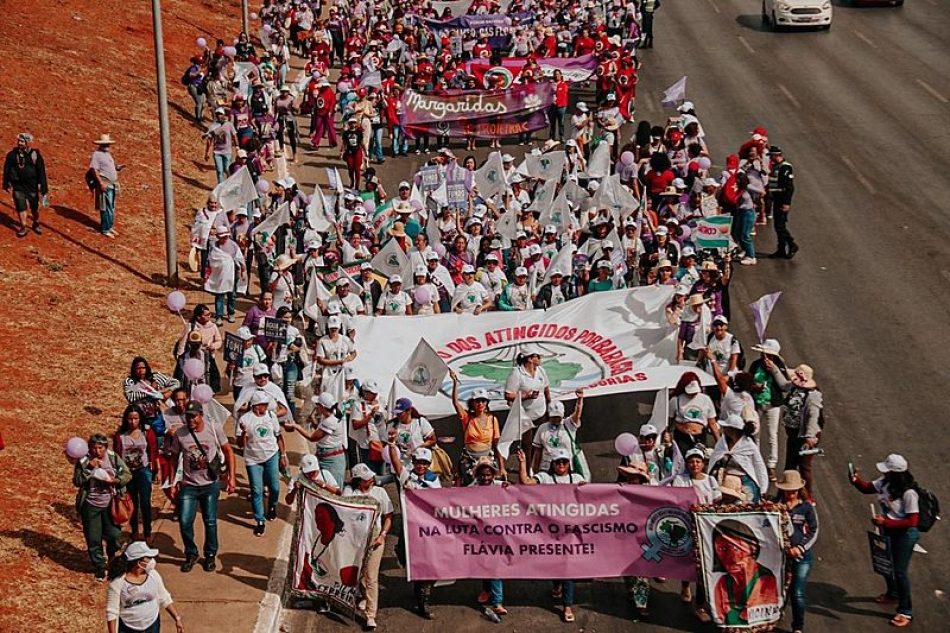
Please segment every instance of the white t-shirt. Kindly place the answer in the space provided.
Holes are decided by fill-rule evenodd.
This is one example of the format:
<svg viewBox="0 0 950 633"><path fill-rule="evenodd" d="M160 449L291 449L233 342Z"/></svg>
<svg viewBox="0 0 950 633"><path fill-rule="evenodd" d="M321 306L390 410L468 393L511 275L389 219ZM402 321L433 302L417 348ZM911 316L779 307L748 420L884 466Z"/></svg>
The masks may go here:
<svg viewBox="0 0 950 633"><path fill-rule="evenodd" d="M740 353L740 346L735 336L727 332L721 340L714 336L711 337L707 346L711 356L711 361L716 363L723 374L728 372L731 355Z"/></svg>
<svg viewBox="0 0 950 633"><path fill-rule="evenodd" d="M697 495L700 504L711 504L721 499L722 495L719 489L718 481L713 477L703 474L701 479L693 479L687 474L681 474L675 476L672 482L672 487L693 487Z"/></svg>
<svg viewBox="0 0 950 633"><path fill-rule="evenodd" d="M106 607L107 621L121 620L127 627L137 630L146 630L159 618L161 609L166 607L172 603L172 599L157 571L153 570L148 573L144 582L138 585L129 583L124 575L111 581L108 586Z"/></svg>
<svg viewBox="0 0 950 633"><path fill-rule="evenodd" d="M436 476L430 479L418 476L414 471L409 468L405 468L400 472L399 481L402 486L409 489L436 489L442 487L440 479Z"/></svg>
<svg viewBox="0 0 950 633"><path fill-rule="evenodd" d="M544 395L544 390L551 384L543 368L539 366L535 371L535 375L531 376L523 367L517 366L506 379L505 391L509 393L516 393L520 390L522 394L522 404L530 419L534 421L544 416L547 409L547 405ZM524 392L538 391L538 398L525 399Z"/></svg>
<svg viewBox="0 0 950 633"><path fill-rule="evenodd" d="M481 283L474 281L470 286L463 283L457 284L451 303L452 308L460 307L463 312L474 312L475 309L482 305L485 300L490 297L489 293Z"/></svg>
<svg viewBox="0 0 950 633"><path fill-rule="evenodd" d="M400 461L407 463L411 463L411 454L417 448L423 446L426 437L432 434L434 430L428 420L423 416L418 418L413 418L408 425L400 423L395 425L396 433L395 443L400 453Z"/></svg>
<svg viewBox="0 0 950 633"><path fill-rule="evenodd" d="M899 499L891 499L889 494L887 485L882 476L871 483L878 492L878 500L879 506L887 518L894 519L904 519L910 514L919 513L919 495L914 489L907 489Z"/></svg>
<svg viewBox="0 0 950 633"><path fill-rule="evenodd" d="M393 505L386 490L383 487L375 485L366 492L361 491L348 485L343 492L343 496L355 496L372 498L378 502L380 510L374 525L373 536L378 536L382 529L382 517L388 514L392 514L394 510Z"/></svg>
<svg viewBox="0 0 950 633"><path fill-rule="evenodd" d="M344 424L332 414L320 419L315 428L322 431L327 434L315 443L318 450L317 454L319 458L320 452L329 452L341 448L345 445L346 441Z"/></svg>
<svg viewBox="0 0 950 633"><path fill-rule="evenodd" d="M357 428L353 428L353 423L362 419L367 416L372 409L373 404L379 404L378 412L383 412L385 408L384 403L380 402L377 396L377 400L371 404L361 397L350 410L350 430L349 435L357 444L361 449L368 449L370 441L380 441L380 436L378 427L371 418L365 427Z"/></svg>
<svg viewBox="0 0 950 633"><path fill-rule="evenodd" d="M264 463L279 451L278 438L281 434L281 427L274 413L270 411L266 411L263 416L256 416L252 410L239 417L235 431L237 437L246 436L244 451L244 462L251 465Z"/></svg>
<svg viewBox="0 0 950 633"><path fill-rule="evenodd" d="M755 411L755 402L751 394L747 392L735 392L732 388L728 388L721 400L719 418L724 418L731 414L737 415L746 419L751 419L757 422L758 416ZM744 410L748 415L743 415Z"/></svg>
<svg viewBox="0 0 950 633"><path fill-rule="evenodd" d="M551 457L555 449L565 448L573 453L576 445L571 440L572 434L576 441L577 425L571 417L563 418L562 423L555 425L547 421L539 426L534 435L533 446L542 450L542 455L539 467L539 471L547 471L550 466Z"/></svg>
<svg viewBox="0 0 950 633"><path fill-rule="evenodd" d="M392 293L388 290L380 296L376 306L377 310L381 310L384 315L391 316L402 316L408 314L408 306L411 305L412 301L408 294L401 290L396 293Z"/></svg>
<svg viewBox="0 0 950 633"><path fill-rule="evenodd" d="M570 472L564 475L552 475L547 472L539 472L534 475L535 480L540 484L544 485L559 484L576 484L588 481L583 476L577 473Z"/></svg>
<svg viewBox="0 0 950 633"><path fill-rule="evenodd" d="M710 397L701 393L692 396L685 394L671 398L669 405L670 416L677 422L683 422L687 421L686 413L689 411L698 411L701 415L704 426L707 425L709 419L717 417L715 407Z"/></svg>
<svg viewBox="0 0 950 633"><path fill-rule="evenodd" d="M292 272L286 271L279 273L275 270L271 275L269 281L271 283L277 282L273 290L273 306L275 310L283 306L292 307L293 298L295 289Z"/></svg>

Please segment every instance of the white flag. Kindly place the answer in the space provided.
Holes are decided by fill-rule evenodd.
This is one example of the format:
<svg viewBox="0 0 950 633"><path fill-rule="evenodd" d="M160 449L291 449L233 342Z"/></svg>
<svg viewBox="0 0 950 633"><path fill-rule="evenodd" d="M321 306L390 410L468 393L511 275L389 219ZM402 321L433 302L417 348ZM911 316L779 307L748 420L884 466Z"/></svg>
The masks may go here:
<svg viewBox="0 0 950 633"><path fill-rule="evenodd" d="M390 390L388 396L386 414L387 419L394 416L395 405L397 398L397 378L394 377L392 381ZM384 443L387 442L388 438L380 438Z"/></svg>
<svg viewBox="0 0 950 633"><path fill-rule="evenodd" d="M224 212L234 210L258 199L258 193L248 168L244 166L224 181L218 184L212 193L217 197L220 209Z"/></svg>
<svg viewBox="0 0 950 633"><path fill-rule="evenodd" d="M325 232L329 230L333 224L329 216L327 202L323 195L319 185L315 185L314 192L307 207L307 220L310 227L318 232Z"/></svg>
<svg viewBox="0 0 950 633"><path fill-rule="evenodd" d="M622 185L619 174L615 174L601 181L599 188L595 192L590 201L590 206L595 206L599 209L610 209L615 224L619 225L622 218L639 208L640 202Z"/></svg>
<svg viewBox="0 0 950 633"><path fill-rule="evenodd" d="M312 274L305 298L303 310L304 315L314 321L318 321L322 316L319 303L326 304L332 296L329 290L315 271Z"/></svg>
<svg viewBox="0 0 950 633"><path fill-rule="evenodd" d="M430 211L428 217L426 224L425 231L430 246L434 248L436 244L441 243L442 239L441 232L439 231L436 217L434 213Z"/></svg>
<svg viewBox="0 0 950 633"><path fill-rule="evenodd" d="M557 181L551 180L540 183L535 192L534 198L528 208L533 212L537 212L542 215L545 211L550 210L554 202L557 183Z"/></svg>
<svg viewBox="0 0 950 633"><path fill-rule="evenodd" d="M708 336L710 332L712 324L712 314L710 308L705 303L701 306L700 317L696 323L694 334L691 341L687 346L690 349L697 351L706 349Z"/></svg>
<svg viewBox="0 0 950 633"><path fill-rule="evenodd" d="M526 169L529 175L534 178L538 178L546 181L560 179L566 163L566 154L563 150L562 151L550 152L539 155L530 155L526 157Z"/></svg>
<svg viewBox="0 0 950 633"><path fill-rule="evenodd" d="M523 434L529 430L533 429L533 425L528 415L524 410L520 390L512 404L504 426L501 432L497 448L500 454L506 459L508 459L511 447L514 442L520 442Z"/></svg>
<svg viewBox="0 0 950 633"><path fill-rule="evenodd" d="M388 277L395 274L404 275L409 270L411 265L408 257L403 251L396 239L391 238L373 258L371 262L374 269L381 272ZM404 279L404 283L408 283L411 279Z"/></svg>
<svg viewBox="0 0 950 633"><path fill-rule="evenodd" d="M268 240L280 227L290 223L290 210L289 203L285 202L263 220L262 222L252 229L251 234L259 243L266 244Z"/></svg>
<svg viewBox="0 0 950 633"><path fill-rule="evenodd" d="M666 429L669 425L669 388L658 390L655 398L652 413L648 423L653 425L659 430Z"/></svg>
<svg viewBox="0 0 950 633"><path fill-rule="evenodd" d="M603 178L609 175L610 171L610 148L609 144L605 142L601 142L594 150L588 162L587 174L589 178Z"/></svg>
<svg viewBox="0 0 950 633"><path fill-rule="evenodd" d="M420 207L425 208L425 198L419 188L418 188L417 184L413 183L409 200L411 204L413 201L418 202Z"/></svg>
<svg viewBox="0 0 950 633"><path fill-rule="evenodd" d="M776 292L764 295L755 302L748 304L753 314L754 323L760 343L764 341L766 328L772 312L776 304L783 291Z"/></svg>
<svg viewBox="0 0 950 633"><path fill-rule="evenodd" d="M204 418L216 425L223 428L231 414L225 406L213 399L202 404Z"/></svg>
<svg viewBox="0 0 950 633"><path fill-rule="evenodd" d="M517 230L518 214L513 211L507 211L503 210L503 207L498 208L503 211L500 218L496 222L496 232L509 240L514 240Z"/></svg>
<svg viewBox="0 0 950 633"><path fill-rule="evenodd" d="M569 200L567 194L566 187L562 187L551 204L541 209L539 220L539 224L543 226L552 225L556 226L561 232L567 232L570 228L572 215Z"/></svg>
<svg viewBox="0 0 950 633"><path fill-rule="evenodd" d="M540 285L542 286L550 282L551 274L553 270L557 270L563 274L566 279L573 274L573 260L575 245L569 239L551 261L549 266Z"/></svg>
<svg viewBox="0 0 950 633"><path fill-rule="evenodd" d="M686 95L686 86L687 76L683 76L668 88L664 92L664 96L661 102L662 107L673 107L677 105L677 103L684 100Z"/></svg>
<svg viewBox="0 0 950 633"><path fill-rule="evenodd" d="M478 189L479 194L484 198L489 198L502 192L507 188L507 182L504 171L504 167L501 153L497 151L490 153L483 166L474 172L474 181Z"/></svg>
<svg viewBox="0 0 950 633"><path fill-rule="evenodd" d="M439 203L440 206L446 206L448 203L448 195L447 182L443 179L439 186L429 194L432 199Z"/></svg>
<svg viewBox="0 0 950 633"><path fill-rule="evenodd" d="M443 382L448 374L449 368L428 342L422 338L409 358L397 374L400 381L412 392L427 396L432 396L438 394Z"/></svg>

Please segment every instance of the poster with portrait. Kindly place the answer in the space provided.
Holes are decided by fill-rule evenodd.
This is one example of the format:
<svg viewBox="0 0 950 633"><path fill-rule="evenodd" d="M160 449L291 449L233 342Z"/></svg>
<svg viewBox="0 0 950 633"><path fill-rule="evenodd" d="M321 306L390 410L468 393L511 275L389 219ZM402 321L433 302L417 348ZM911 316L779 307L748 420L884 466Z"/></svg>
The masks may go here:
<svg viewBox="0 0 950 633"><path fill-rule="evenodd" d="M763 630L780 619L785 600L785 581L783 527L784 516L778 508L766 506L766 510L750 506L745 510L726 512L714 508L694 512L699 572L706 586L710 614L717 625L730 630L745 631Z"/></svg>
<svg viewBox="0 0 950 633"><path fill-rule="evenodd" d="M290 560L290 586L293 597L328 601L345 611L355 611L359 596L359 581L370 550L373 530L379 510L375 500L359 497L339 497L303 487L298 500L298 509Z"/></svg>

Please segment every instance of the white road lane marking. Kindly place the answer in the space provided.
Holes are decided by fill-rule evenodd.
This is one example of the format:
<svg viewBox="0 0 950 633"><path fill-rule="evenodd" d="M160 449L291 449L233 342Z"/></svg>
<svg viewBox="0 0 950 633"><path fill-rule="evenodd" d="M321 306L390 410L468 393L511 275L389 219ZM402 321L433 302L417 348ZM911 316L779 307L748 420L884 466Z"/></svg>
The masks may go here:
<svg viewBox="0 0 950 633"><path fill-rule="evenodd" d="M782 84L777 84L779 88L788 99L796 108L800 109L801 105L795 96L791 93L787 87Z"/></svg>
<svg viewBox="0 0 950 633"><path fill-rule="evenodd" d="M853 30L854 34L865 43L872 48L877 48L877 45L869 38L861 32L857 30Z"/></svg>
<svg viewBox="0 0 950 633"><path fill-rule="evenodd" d="M715 13L720 14L721 12L717 5L716 6L715 0L707 0L715 12Z"/></svg>
<svg viewBox="0 0 950 633"><path fill-rule="evenodd" d="M871 194L876 194L876 190L872 184L863 175L856 167L854 163L846 156L841 157L843 163L853 172L857 181Z"/></svg>
<svg viewBox="0 0 950 633"><path fill-rule="evenodd" d="M950 103L950 99L944 96L926 82L920 79L915 79L916 83L922 87L926 91L939 101L945 104Z"/></svg>
<svg viewBox="0 0 950 633"><path fill-rule="evenodd" d="M746 49L749 53L754 55L755 51L753 48L743 36L738 36L738 39L740 42Z"/></svg>

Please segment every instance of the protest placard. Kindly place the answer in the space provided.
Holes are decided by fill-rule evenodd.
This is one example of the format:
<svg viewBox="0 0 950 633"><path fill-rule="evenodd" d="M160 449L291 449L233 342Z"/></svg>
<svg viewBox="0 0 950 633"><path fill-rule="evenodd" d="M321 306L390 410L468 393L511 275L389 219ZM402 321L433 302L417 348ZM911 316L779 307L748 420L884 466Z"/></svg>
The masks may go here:
<svg viewBox="0 0 950 633"><path fill-rule="evenodd" d="M223 357L226 363L235 363L239 361L243 355L244 341L235 334L230 332L226 332L225 335L223 350Z"/></svg>
<svg viewBox="0 0 950 633"><path fill-rule="evenodd" d="M261 331L265 339L281 343L286 342L288 323L273 317L263 316L261 322Z"/></svg>

